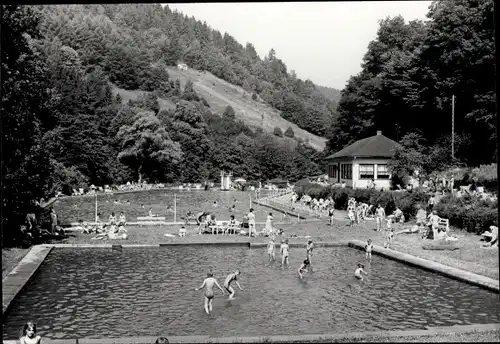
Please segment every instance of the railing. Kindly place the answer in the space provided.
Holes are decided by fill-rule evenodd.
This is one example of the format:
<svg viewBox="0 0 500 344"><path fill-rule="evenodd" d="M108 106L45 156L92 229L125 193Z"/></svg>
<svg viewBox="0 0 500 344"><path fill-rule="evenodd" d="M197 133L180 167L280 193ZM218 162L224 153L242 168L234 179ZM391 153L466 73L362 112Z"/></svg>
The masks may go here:
<svg viewBox="0 0 500 344"><path fill-rule="evenodd" d="M287 195L293 193L293 189L291 188L287 188L285 189L279 189L269 190L266 195L262 197L262 195L260 191L259 190L255 190L255 199L259 200L270 199L279 197Z"/></svg>

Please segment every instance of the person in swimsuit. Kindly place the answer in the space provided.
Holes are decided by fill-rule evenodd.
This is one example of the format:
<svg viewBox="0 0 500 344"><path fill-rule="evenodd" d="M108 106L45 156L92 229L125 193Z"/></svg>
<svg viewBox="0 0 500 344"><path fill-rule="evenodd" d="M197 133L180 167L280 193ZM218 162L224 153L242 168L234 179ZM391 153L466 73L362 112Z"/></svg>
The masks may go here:
<svg viewBox="0 0 500 344"><path fill-rule="evenodd" d="M395 233L394 230L394 228L392 228L388 230L385 242L384 243L384 248L388 248L389 249L393 241Z"/></svg>
<svg viewBox="0 0 500 344"><path fill-rule="evenodd" d="M302 278L303 280L303 275L308 272L307 268L309 267L310 263L308 259L305 259L301 265L298 270L298 274L301 280Z"/></svg>
<svg viewBox="0 0 500 344"><path fill-rule="evenodd" d="M243 290L238 281L237 278L240 274L240 272L241 271L237 270L235 272L228 275L225 280L224 284L224 288L230 293L229 298L229 299L233 299L234 297L235 291L231 284L234 281L240 290Z"/></svg>
<svg viewBox="0 0 500 344"><path fill-rule="evenodd" d="M307 259L310 263L311 261L311 259L313 251L314 246L313 243L312 239L309 239L306 248Z"/></svg>
<svg viewBox="0 0 500 344"><path fill-rule="evenodd" d="M273 234L271 234L269 242L267 247L268 249L269 261L275 260L275 235Z"/></svg>
<svg viewBox="0 0 500 344"><path fill-rule="evenodd" d="M284 265L286 261L287 265L289 261L289 250L288 239L285 239L280 248L280 252L282 256L282 260L281 265Z"/></svg>
<svg viewBox="0 0 500 344"><path fill-rule="evenodd" d="M329 221L329 225L332 226L333 226L334 214L334 209L333 205L330 205L330 207L328 211Z"/></svg>
<svg viewBox="0 0 500 344"><path fill-rule="evenodd" d="M360 263L358 263L354 274L356 278L362 281L363 279L362 273L363 274L368 275L368 273L364 271L364 265Z"/></svg>
<svg viewBox="0 0 500 344"><path fill-rule="evenodd" d="M372 260L372 251L373 247L372 240L368 238L367 243L365 246L366 255L366 259Z"/></svg>
<svg viewBox="0 0 500 344"><path fill-rule="evenodd" d="M377 231L381 231L382 223L385 218L385 212L384 207L383 209L379 203L378 206L376 210L376 229Z"/></svg>
<svg viewBox="0 0 500 344"><path fill-rule="evenodd" d="M199 288L195 288L195 291L197 291L204 288L205 286L205 294L204 307L207 314L211 314L209 313L213 310L212 303L212 302L214 298L214 292L213 288L215 284L222 292L224 296L225 293L222 287L218 284L217 280L213 277L213 273L209 272L208 274L207 272L207 277Z"/></svg>
<svg viewBox="0 0 500 344"><path fill-rule="evenodd" d="M40 344L41 342L41 336L37 335L36 334L36 325L32 322L28 322L24 325L23 329L22 336L20 339L20 343L23 344Z"/></svg>

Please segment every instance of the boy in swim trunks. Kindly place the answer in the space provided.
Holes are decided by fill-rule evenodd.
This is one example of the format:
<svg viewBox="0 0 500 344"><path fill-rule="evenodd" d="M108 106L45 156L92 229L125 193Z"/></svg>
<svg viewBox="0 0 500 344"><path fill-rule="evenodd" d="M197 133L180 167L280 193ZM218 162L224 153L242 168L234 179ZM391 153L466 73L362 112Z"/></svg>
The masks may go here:
<svg viewBox="0 0 500 344"><path fill-rule="evenodd" d="M214 293L213 288L215 284L222 292L224 296L225 293L222 287L218 284L217 280L213 277L213 273L209 272L208 274L207 272L207 277L199 288L195 288L195 291L197 291L204 288L205 286L205 294L204 307L207 314L209 314L213 310L212 306L212 302L214 297Z"/></svg>
<svg viewBox="0 0 500 344"><path fill-rule="evenodd" d="M268 249L269 261L275 260L275 235L273 234L271 234L269 242L267 247Z"/></svg>
<svg viewBox="0 0 500 344"><path fill-rule="evenodd" d="M234 297L235 291L231 285L232 282L234 281L240 290L243 290L238 281L237 278L240 274L240 272L241 271L237 270L235 272L228 275L224 283L224 286L226 290L230 293L229 298L229 299L233 299Z"/></svg>
<svg viewBox="0 0 500 344"><path fill-rule="evenodd" d="M309 239L306 248L307 259L310 263L314 246L313 243L312 239Z"/></svg>
<svg viewBox="0 0 500 344"><path fill-rule="evenodd" d="M386 239L384 243L384 248L388 248L389 249L393 241L394 235L395 235L394 230L394 228L392 228L388 231Z"/></svg>
<svg viewBox="0 0 500 344"><path fill-rule="evenodd" d="M365 246L366 255L366 259L372 260L372 251L373 247L372 240L368 238L367 243Z"/></svg>
<svg viewBox="0 0 500 344"><path fill-rule="evenodd" d="M362 273L363 274L368 275L368 273L364 271L364 267L363 264L359 263L358 263L354 274L356 278L362 281L363 279Z"/></svg>
<svg viewBox="0 0 500 344"><path fill-rule="evenodd" d="M281 265L285 265L285 261L288 265L289 251L288 239L285 239L280 248L280 252L282 256L282 260Z"/></svg>
<svg viewBox="0 0 500 344"><path fill-rule="evenodd" d="M329 221L329 225L332 226L333 226L334 214L334 209L333 205L330 205L330 207L328 211Z"/></svg>
<svg viewBox="0 0 500 344"><path fill-rule="evenodd" d="M307 268L309 267L310 263L308 259L305 259L301 265L298 270L298 274L301 280L302 278L303 280L303 275L308 272Z"/></svg>

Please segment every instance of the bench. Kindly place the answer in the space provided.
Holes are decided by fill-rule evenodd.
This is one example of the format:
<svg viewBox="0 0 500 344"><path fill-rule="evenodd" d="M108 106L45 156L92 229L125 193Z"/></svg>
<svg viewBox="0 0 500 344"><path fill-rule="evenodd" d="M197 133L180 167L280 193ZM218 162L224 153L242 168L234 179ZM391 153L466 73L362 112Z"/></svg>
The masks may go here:
<svg viewBox="0 0 500 344"><path fill-rule="evenodd" d="M154 217L148 216L138 216L137 219L137 223L139 226L146 225L153 225L164 222L166 221L166 217L158 216L152 216Z"/></svg>

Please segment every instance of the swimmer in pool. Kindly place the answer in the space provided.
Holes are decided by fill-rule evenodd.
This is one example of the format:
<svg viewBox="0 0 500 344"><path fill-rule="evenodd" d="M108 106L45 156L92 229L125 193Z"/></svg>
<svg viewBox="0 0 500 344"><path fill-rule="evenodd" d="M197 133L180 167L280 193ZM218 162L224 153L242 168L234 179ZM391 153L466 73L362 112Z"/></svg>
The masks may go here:
<svg viewBox="0 0 500 344"><path fill-rule="evenodd" d="M312 239L309 239L306 248L307 259L310 263L311 261L312 254L314 247Z"/></svg>
<svg viewBox="0 0 500 344"><path fill-rule="evenodd" d="M284 265L286 261L287 265L289 261L289 250L288 239L285 239L280 248L280 252L282 256L282 261L281 265Z"/></svg>
<svg viewBox="0 0 500 344"><path fill-rule="evenodd" d="M372 260L372 251L373 247L372 240L368 238L367 243L365 246L366 255L366 259Z"/></svg>
<svg viewBox="0 0 500 344"><path fill-rule="evenodd" d="M363 274L367 275L369 274L365 271L364 270L364 265L360 263L358 263L354 274L356 278L362 281L363 279L362 273Z"/></svg>
<svg viewBox="0 0 500 344"><path fill-rule="evenodd" d="M272 234L270 237L270 239L267 247L268 249L269 261L275 260L275 236Z"/></svg>
<svg viewBox="0 0 500 344"><path fill-rule="evenodd" d="M228 275L224 283L224 286L225 288L230 294L228 299L233 299L234 297L235 291L231 284L234 281L240 290L243 290L238 281L237 278L240 274L240 272L241 271L237 270L235 272Z"/></svg>
<svg viewBox="0 0 500 344"><path fill-rule="evenodd" d="M308 259L305 259L301 265L298 270L298 274L301 280L302 278L303 280L303 275L308 272L308 270L307 268L309 267L310 263Z"/></svg>
<svg viewBox="0 0 500 344"><path fill-rule="evenodd" d="M214 293L213 288L215 284L220 290L221 290L224 295L225 293L222 287L218 284L217 280L213 277L213 273L209 272L208 274L207 272L207 277L199 288L195 288L195 291L197 291L204 288L205 286L205 294L204 307L207 314L211 314L209 313L213 310L212 306L212 304L214 297Z"/></svg>

